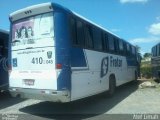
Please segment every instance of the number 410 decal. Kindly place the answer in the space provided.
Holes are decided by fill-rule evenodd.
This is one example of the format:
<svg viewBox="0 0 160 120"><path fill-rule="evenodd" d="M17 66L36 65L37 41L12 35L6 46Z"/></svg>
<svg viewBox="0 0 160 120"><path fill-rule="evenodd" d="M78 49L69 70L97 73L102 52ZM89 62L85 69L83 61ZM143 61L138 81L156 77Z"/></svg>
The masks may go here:
<svg viewBox="0 0 160 120"><path fill-rule="evenodd" d="M33 57L31 63L36 64L53 64L53 60L52 59L48 60L45 60L41 57L36 57L38 58Z"/></svg>

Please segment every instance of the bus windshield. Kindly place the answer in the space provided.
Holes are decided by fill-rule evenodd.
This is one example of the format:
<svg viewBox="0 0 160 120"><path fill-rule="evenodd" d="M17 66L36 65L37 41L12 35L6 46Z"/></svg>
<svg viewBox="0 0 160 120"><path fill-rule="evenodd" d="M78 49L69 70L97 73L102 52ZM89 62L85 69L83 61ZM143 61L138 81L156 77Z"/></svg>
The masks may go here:
<svg viewBox="0 0 160 120"><path fill-rule="evenodd" d="M26 18L25 18L21 20L16 21L12 26L12 46L13 48L22 49L25 45L25 47L30 46L35 47L50 46L54 44L53 37L54 37L53 26L53 13L46 13L42 14Z"/></svg>

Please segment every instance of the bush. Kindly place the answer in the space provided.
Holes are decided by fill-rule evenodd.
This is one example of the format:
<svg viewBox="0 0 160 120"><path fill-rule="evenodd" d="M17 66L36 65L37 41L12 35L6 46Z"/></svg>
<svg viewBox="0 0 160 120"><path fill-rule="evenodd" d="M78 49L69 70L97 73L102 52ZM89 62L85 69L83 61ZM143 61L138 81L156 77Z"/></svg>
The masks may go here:
<svg viewBox="0 0 160 120"><path fill-rule="evenodd" d="M142 69L139 71L141 71L142 77L149 78L153 77L152 76L152 70L151 66L145 66L140 68Z"/></svg>

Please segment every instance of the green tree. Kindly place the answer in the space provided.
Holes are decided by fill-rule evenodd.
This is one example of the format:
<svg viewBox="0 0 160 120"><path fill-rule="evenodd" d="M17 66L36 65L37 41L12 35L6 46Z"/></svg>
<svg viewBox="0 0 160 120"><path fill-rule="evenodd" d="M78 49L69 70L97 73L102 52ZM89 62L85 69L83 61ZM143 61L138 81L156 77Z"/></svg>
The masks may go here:
<svg viewBox="0 0 160 120"><path fill-rule="evenodd" d="M146 53L142 56L145 58L151 57L151 53Z"/></svg>

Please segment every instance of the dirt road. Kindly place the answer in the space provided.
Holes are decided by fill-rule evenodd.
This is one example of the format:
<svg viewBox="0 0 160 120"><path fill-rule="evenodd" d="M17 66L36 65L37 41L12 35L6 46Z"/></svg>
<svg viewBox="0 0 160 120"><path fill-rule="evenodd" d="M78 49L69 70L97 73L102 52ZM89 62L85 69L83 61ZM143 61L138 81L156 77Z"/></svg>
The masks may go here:
<svg viewBox="0 0 160 120"><path fill-rule="evenodd" d="M133 119L134 115L139 114L160 114L160 88L152 88L138 89L138 85L136 82L132 82L125 85L118 87L116 92L114 96L112 98L104 97L104 94L102 94L91 97L81 100L69 103L56 103L37 100L27 99L13 98L8 95L10 94L5 93L1 94L0 105L0 110L1 118L6 118L7 114L12 115L18 115L17 117L15 116L9 116L11 117L15 117L15 120L20 119L33 120L38 119L42 120L59 119L63 119L67 117L73 116L77 119L109 119L113 119L114 117L120 119L122 118L124 120L125 117L131 119ZM158 119L160 119L160 116L158 116ZM111 115L113 114L118 114L116 115ZM133 115L129 115L129 114L133 114Z"/></svg>

